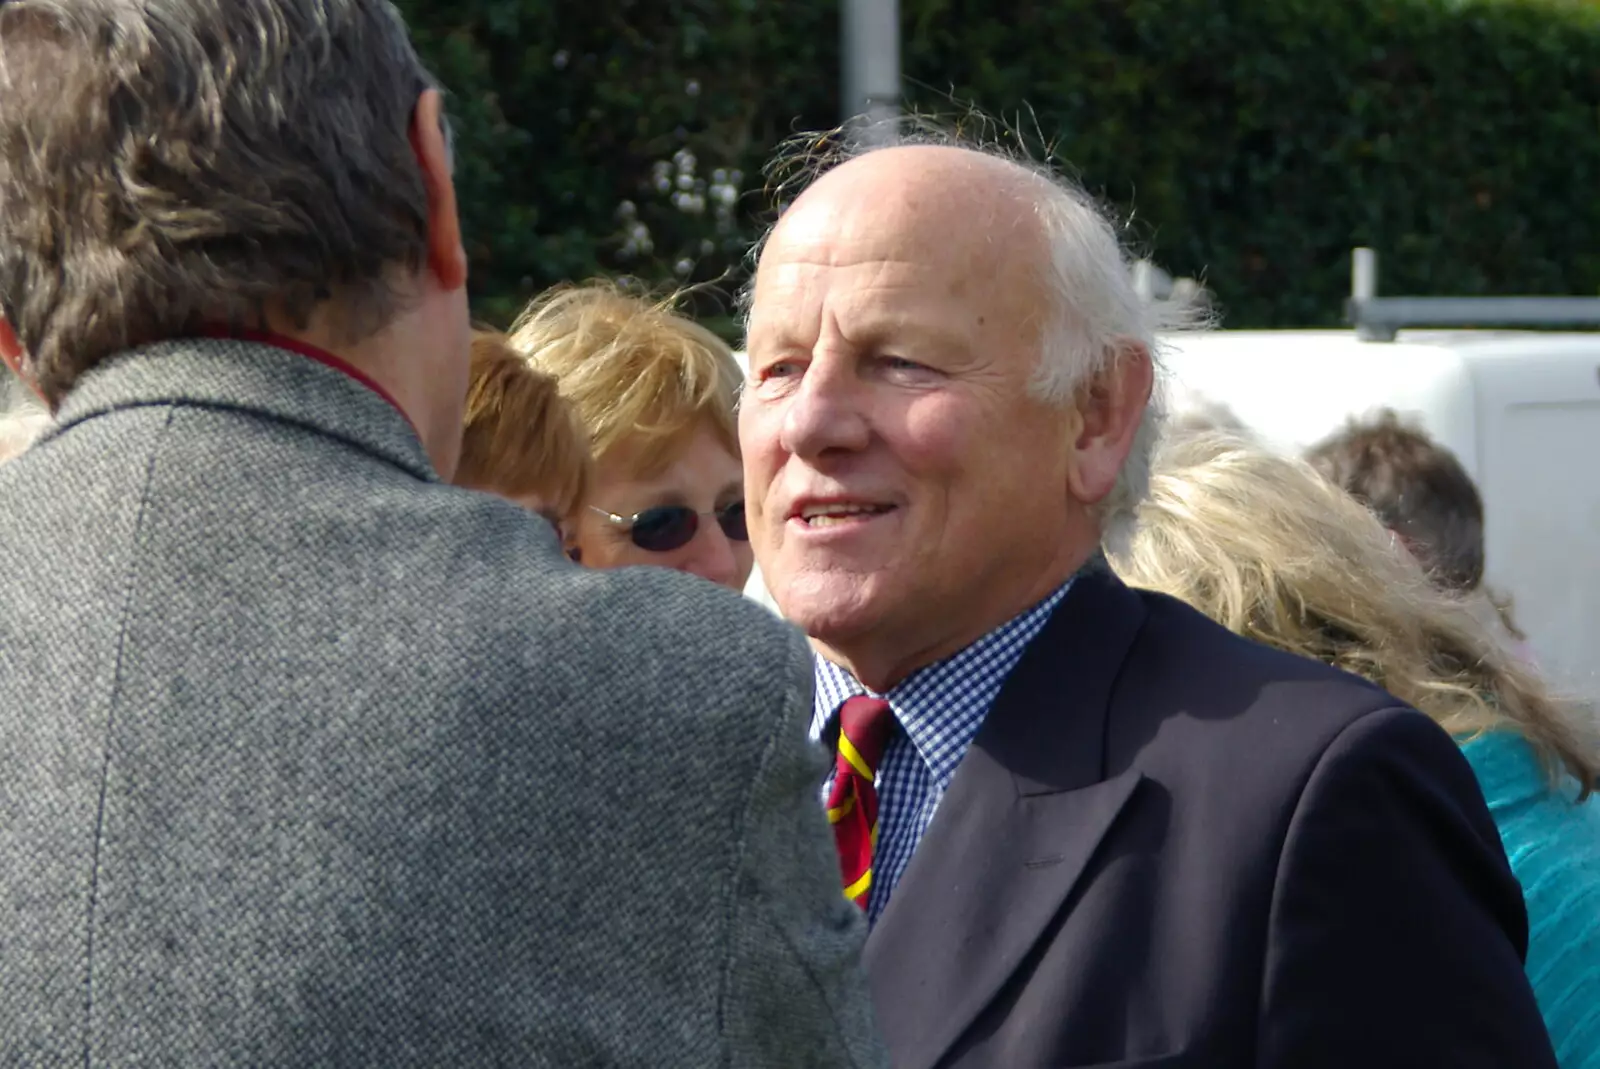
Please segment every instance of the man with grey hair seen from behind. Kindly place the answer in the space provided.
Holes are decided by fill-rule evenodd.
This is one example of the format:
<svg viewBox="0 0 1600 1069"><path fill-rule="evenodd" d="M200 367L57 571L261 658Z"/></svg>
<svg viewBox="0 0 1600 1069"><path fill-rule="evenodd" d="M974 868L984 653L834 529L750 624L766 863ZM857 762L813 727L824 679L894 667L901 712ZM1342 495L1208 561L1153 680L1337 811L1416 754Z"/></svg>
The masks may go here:
<svg viewBox="0 0 1600 1069"><path fill-rule="evenodd" d="M25 1066L793 1067L886 1065L857 968L864 923L838 896L832 840L813 795L827 762L803 737L813 701L804 639L734 593L668 570L591 571L571 564L547 521L501 498L447 485L459 456L471 351L465 264L442 100L386 0L9 0L0 18L0 351L57 414L39 443L0 470L0 1061Z"/></svg>
<svg viewBox="0 0 1600 1069"><path fill-rule="evenodd" d="M871 921L865 956L877 1014L897 1069L1095 1065L1272 1067L1554 1066L1549 1043L1522 968L1527 928L1522 900L1471 772L1448 734L1371 684L1238 638L1174 600L1125 588L1102 564L1100 537L1142 494L1152 433L1152 310L1136 298L1115 231L1091 200L1042 170L949 140L843 153L787 207L759 254L748 323L749 378L740 414L750 528L759 564L780 610L812 637L819 691L812 729L838 757L823 798L836 833L843 889Z"/></svg>

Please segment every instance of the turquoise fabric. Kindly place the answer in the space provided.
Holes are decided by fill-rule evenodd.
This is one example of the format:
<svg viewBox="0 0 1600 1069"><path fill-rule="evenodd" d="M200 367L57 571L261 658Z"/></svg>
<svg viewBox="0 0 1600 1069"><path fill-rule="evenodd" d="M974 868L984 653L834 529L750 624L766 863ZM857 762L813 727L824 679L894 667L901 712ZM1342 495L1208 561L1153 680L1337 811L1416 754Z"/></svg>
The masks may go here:
<svg viewBox="0 0 1600 1069"><path fill-rule="evenodd" d="M1562 1069L1600 1069L1600 795L1576 806L1575 782L1569 778L1553 789L1531 746L1518 734L1497 730L1464 743L1462 749L1477 776L1526 901L1530 927L1527 970Z"/></svg>

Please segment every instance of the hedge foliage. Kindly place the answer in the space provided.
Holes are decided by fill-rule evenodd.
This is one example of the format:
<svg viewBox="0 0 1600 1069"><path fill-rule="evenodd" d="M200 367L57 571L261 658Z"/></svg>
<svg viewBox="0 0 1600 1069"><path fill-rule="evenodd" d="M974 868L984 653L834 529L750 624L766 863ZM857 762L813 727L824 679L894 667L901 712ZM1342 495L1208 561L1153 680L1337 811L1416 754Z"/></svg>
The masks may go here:
<svg viewBox="0 0 1600 1069"><path fill-rule="evenodd" d="M1385 294L1600 293L1600 5L1591 0L1031 0L901 0L907 102L921 112L958 115L967 103L1009 122L1038 154L1046 150L1129 221L1135 242L1172 273L1204 276L1231 327L1329 325L1339 322L1353 245L1379 249ZM481 315L503 321L535 290L558 280L619 272L662 283L738 279L744 250L772 209L762 191L761 163L784 135L838 120L838 6L833 0L399 0L430 63L452 91L461 149L459 178ZM712 319L723 309L704 297L698 311Z"/></svg>

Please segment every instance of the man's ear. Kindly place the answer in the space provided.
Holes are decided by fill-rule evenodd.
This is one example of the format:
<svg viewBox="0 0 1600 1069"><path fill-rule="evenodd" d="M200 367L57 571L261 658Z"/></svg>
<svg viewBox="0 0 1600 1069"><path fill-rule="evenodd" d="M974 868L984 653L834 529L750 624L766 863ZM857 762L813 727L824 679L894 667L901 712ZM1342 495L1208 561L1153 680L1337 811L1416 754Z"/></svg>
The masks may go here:
<svg viewBox="0 0 1600 1069"><path fill-rule="evenodd" d="M428 197L428 267L442 288L448 291L462 288L466 284L468 267L462 236L452 173L453 162L445 134L442 99L438 90L430 88L422 92L414 109L409 135Z"/></svg>
<svg viewBox="0 0 1600 1069"><path fill-rule="evenodd" d="M1072 497L1084 505L1096 505L1112 492L1132 447L1154 387L1153 362L1148 347L1132 340L1119 340L1103 371L1081 387L1075 402L1075 412L1071 417L1074 434L1069 444L1068 489Z"/></svg>

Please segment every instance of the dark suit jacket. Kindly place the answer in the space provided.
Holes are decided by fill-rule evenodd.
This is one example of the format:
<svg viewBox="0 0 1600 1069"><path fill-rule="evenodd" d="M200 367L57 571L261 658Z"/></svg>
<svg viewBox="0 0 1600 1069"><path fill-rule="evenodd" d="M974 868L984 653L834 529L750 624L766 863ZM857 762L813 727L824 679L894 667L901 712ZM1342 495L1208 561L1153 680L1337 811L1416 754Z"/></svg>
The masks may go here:
<svg viewBox="0 0 1600 1069"><path fill-rule="evenodd" d="M550 526L499 499L441 484L406 421L372 391L312 360L260 344L172 342L125 355L85 378L63 405L57 430L0 471L0 1065L229 1067L825 1067L882 1065L858 958L865 925L839 892L837 859L814 793L827 761L805 741L811 709L811 656L800 635L733 593L666 569L582 570L567 561Z"/></svg>
<svg viewBox="0 0 1600 1069"><path fill-rule="evenodd" d="M1303 1069L1552 1068L1554 1057L1521 965L1527 937L1524 906L1473 774L1445 732L1386 693L1352 676L1242 640L1171 598L1130 590L1103 570L1081 577L1008 680L868 942L866 956L876 1009L897 1069L992 1066L1001 1069L1131 1066Z"/></svg>

